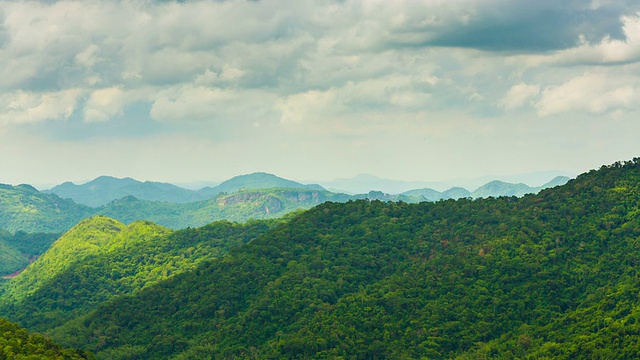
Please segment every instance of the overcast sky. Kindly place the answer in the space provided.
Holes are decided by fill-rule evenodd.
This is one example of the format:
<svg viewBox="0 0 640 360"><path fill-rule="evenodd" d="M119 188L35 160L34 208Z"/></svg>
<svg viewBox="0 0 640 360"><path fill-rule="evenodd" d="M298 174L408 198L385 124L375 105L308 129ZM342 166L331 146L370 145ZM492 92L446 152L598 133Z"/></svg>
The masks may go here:
<svg viewBox="0 0 640 360"><path fill-rule="evenodd" d="M312 1L270 0L248 1L0 1L0 183L50 184L86 180L102 175L171 182L223 179L260 170L297 180L345 178L364 173L401 180L436 180L557 170L576 173L640 155L640 6L637 0L511 0L438 0Z"/></svg>

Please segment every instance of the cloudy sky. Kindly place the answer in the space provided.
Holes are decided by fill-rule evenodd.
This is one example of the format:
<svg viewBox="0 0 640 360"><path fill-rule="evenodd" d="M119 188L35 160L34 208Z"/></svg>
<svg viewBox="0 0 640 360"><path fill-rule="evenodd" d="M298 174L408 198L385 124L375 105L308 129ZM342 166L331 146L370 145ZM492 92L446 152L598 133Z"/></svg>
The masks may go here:
<svg viewBox="0 0 640 360"><path fill-rule="evenodd" d="M0 183L55 184L66 180L83 181L102 175L177 182L225 179L245 172L264 171L297 180L326 180L368 173L387 178L409 180L436 180L557 170L575 173L640 155L640 6L636 0L383 0L133 1L0 1Z"/></svg>

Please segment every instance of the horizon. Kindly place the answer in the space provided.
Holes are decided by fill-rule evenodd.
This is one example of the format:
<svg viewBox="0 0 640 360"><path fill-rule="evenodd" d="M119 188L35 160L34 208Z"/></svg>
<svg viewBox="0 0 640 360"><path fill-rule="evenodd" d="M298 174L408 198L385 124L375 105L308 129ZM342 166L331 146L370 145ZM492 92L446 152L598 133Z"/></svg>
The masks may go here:
<svg viewBox="0 0 640 360"><path fill-rule="evenodd" d="M19 2L0 0L0 183L55 186L66 181L88 181L102 175L176 184L223 181L237 175L262 171L299 182L347 179L363 174L409 182L438 182L486 177L504 177L552 170L576 175L604 165L639 157L640 63L640 4L633 1L536 2L510 3L502 0L441 2L432 0L381 2L362 0L291 3L283 0L241 1L45 1Z"/></svg>

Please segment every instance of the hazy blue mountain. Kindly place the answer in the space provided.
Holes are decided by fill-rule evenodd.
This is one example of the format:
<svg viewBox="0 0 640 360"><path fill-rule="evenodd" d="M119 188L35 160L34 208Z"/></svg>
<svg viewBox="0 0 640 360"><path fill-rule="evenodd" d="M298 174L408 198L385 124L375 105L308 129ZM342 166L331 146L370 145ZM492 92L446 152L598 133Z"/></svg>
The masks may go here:
<svg viewBox="0 0 640 360"><path fill-rule="evenodd" d="M337 179L329 181L319 181L319 184L332 191L353 194L367 193L372 190L376 191L380 191L391 194L402 194L406 195L412 190L429 188L429 189L441 192L454 187L456 188L475 189L493 180L499 180L508 183L523 183L535 187L543 188L549 180L555 177L568 177L569 173L557 171L544 171L530 173L506 176L494 175L475 178L466 178L454 179L443 181L408 181L390 180L367 174L358 175L352 178L341 179ZM426 194L425 199L431 199L436 195L432 194ZM469 196L469 194L462 196L453 196L450 198L456 198Z"/></svg>
<svg viewBox="0 0 640 360"><path fill-rule="evenodd" d="M232 193L242 189L248 190L253 189L278 188L304 189L315 190L325 190L322 186L315 184L308 185L289 180L270 174L262 172L258 172L250 174L237 176L225 181L219 185L214 187L206 187L197 192L203 197L210 198L222 193Z"/></svg>
<svg viewBox="0 0 640 360"><path fill-rule="evenodd" d="M54 187L46 192L55 194L63 198L69 198L78 203L93 207L104 205L114 200L122 198L126 196L134 196L140 199L156 201L164 201L178 203L187 203L206 199L195 191L185 189L168 183L152 182L142 182L129 178L122 179L108 176L102 176L84 184L77 185L70 182L66 182L60 185Z"/></svg>
<svg viewBox="0 0 640 360"><path fill-rule="evenodd" d="M471 196L471 194L467 189L460 187L454 187L447 190L442 193L443 197L443 199L457 199L469 197Z"/></svg>

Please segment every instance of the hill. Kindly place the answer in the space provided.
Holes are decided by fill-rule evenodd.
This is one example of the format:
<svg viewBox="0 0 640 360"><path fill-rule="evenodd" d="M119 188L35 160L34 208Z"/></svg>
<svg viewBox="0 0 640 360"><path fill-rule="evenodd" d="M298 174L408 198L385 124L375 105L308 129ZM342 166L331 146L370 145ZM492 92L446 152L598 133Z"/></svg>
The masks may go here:
<svg viewBox="0 0 640 360"><path fill-rule="evenodd" d="M262 172L257 172L251 174L236 176L214 187L206 187L198 191L200 195L207 198L211 198L223 193L229 194L234 193L240 190L249 190L273 188L281 188L300 189L320 191L324 191L325 189L319 185L307 185L275 176L275 175Z"/></svg>
<svg viewBox="0 0 640 360"><path fill-rule="evenodd" d="M640 158L584 174L564 185L521 198L509 197L413 204L362 200L343 203L325 203L299 215L219 260L204 262L195 269L144 289L133 295L115 298L90 313L48 332L63 344L95 350L99 358L189 359L194 358L497 358L633 358L639 353L640 283L638 244L640 233Z"/></svg>
<svg viewBox="0 0 640 360"><path fill-rule="evenodd" d="M31 233L60 233L65 231L82 219L89 216L93 210L88 207L77 204L71 200L62 199L54 194L45 194L28 185L13 186L0 184L0 228L12 232L21 230Z"/></svg>
<svg viewBox="0 0 640 360"><path fill-rule="evenodd" d="M86 205L92 207L98 207L107 204L112 201L118 199L128 196L133 196L140 199L154 201L160 201L176 203L187 203L206 199L194 191L185 189L168 183L152 182L142 182L129 178L125 178L121 179L107 176L101 176L89 182L79 185L68 182L64 183L44 192L55 194L63 198L68 198L73 200L77 203Z"/></svg>
<svg viewBox="0 0 640 360"><path fill-rule="evenodd" d="M41 330L56 326L69 319L85 313L94 308L100 303L118 295L129 294L194 268L204 260L216 258L227 251L230 247L243 244L279 223L278 221L266 222L250 222L244 225L222 222L213 223L199 229L189 229L175 232L149 222L138 221L127 226L115 220L104 217L95 217L84 220L65 234L39 259L3 287L3 293L0 297L0 313L34 330Z"/></svg>
<svg viewBox="0 0 640 360"><path fill-rule="evenodd" d="M65 349L44 336L37 334L29 334L26 330L21 328L17 325L0 318L0 358L5 359L63 359L67 360L82 359L94 359L94 355L78 350Z"/></svg>
<svg viewBox="0 0 640 360"><path fill-rule="evenodd" d="M217 220L223 220L243 222L249 219L265 219L281 217L294 210L310 208L326 201L346 201L350 199L346 194L336 194L323 190L273 188L271 189L243 190L230 194L222 193L211 199L204 201L188 204L176 204L145 201L129 197L116 201L96 210L100 214L105 215L127 223L140 219L145 219L172 228L198 227Z"/></svg>

